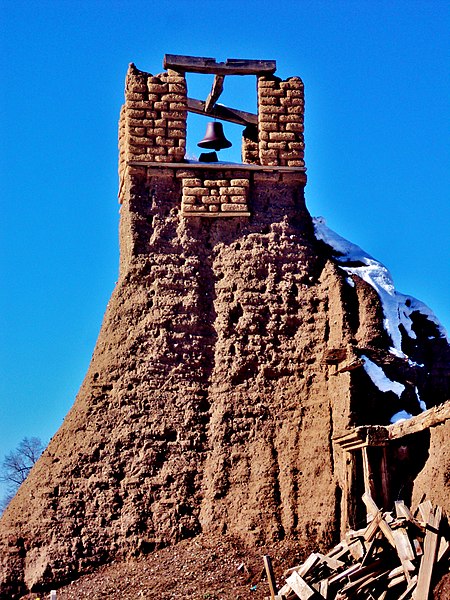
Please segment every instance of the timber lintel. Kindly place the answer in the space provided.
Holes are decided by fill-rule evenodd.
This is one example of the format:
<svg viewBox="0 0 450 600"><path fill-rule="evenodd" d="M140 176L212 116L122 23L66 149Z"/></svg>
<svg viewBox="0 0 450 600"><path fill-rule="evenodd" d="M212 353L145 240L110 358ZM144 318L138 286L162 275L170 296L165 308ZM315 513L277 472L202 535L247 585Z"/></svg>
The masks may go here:
<svg viewBox="0 0 450 600"><path fill-rule="evenodd" d="M226 62L216 62L216 58L206 57L196 57L192 56L165 54L163 64L165 69L169 68L181 72L186 72L221 75L249 75L272 74L276 71L276 61L272 60L256 60L234 59L227 59Z"/></svg>

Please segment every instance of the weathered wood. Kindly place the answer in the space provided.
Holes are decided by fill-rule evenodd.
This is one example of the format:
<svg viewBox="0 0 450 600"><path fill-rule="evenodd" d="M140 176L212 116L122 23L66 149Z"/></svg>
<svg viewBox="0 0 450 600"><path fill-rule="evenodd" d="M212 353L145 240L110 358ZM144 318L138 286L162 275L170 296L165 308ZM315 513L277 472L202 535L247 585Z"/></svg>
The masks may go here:
<svg viewBox="0 0 450 600"><path fill-rule="evenodd" d="M437 562L439 562L446 559L450 553L450 543L446 540L447 539L441 538L437 556Z"/></svg>
<svg viewBox="0 0 450 600"><path fill-rule="evenodd" d="M362 448L363 467L364 485L365 493L369 495L373 498L375 497L375 488L373 476L371 467L368 456L368 450L367 446Z"/></svg>
<svg viewBox="0 0 450 600"><path fill-rule="evenodd" d="M371 542L379 528L379 525L383 517L382 512L378 510L378 513L374 516L372 520L368 525L366 529L363 534L363 536L366 542Z"/></svg>
<svg viewBox="0 0 450 600"><path fill-rule="evenodd" d="M216 62L216 58L204 57L198 57L182 55L165 54L163 64L165 69L169 68L181 72L188 72L208 74L229 75L246 75L273 74L276 69L276 61L272 60L227 59L226 62Z"/></svg>
<svg viewBox="0 0 450 600"><path fill-rule="evenodd" d="M417 583L417 576L414 576L411 580L407 587L407 589L399 596L398 600L406 600L406 599L411 597L410 595L413 589L416 587Z"/></svg>
<svg viewBox="0 0 450 600"><path fill-rule="evenodd" d="M421 562L418 575L417 586L412 597L416 600L428 600L432 575L437 553L439 538L439 529L442 516L442 510L439 506L429 515L424 543L424 553Z"/></svg>
<svg viewBox="0 0 450 600"><path fill-rule="evenodd" d="M254 114L221 105L214 105L209 114L206 110L206 103L200 100L189 98L187 100L187 110L190 112L207 116L213 116L221 120L236 123L241 125L258 124L258 116Z"/></svg>
<svg viewBox="0 0 450 600"><path fill-rule="evenodd" d="M142 160L127 161L127 165L132 166L141 166L157 168L160 172L162 168L167 169L199 169L222 170L225 168L246 171L266 172L269 173L276 172L297 174L300 182L306 183L305 167L268 166L262 165L257 165L245 163L229 163L225 162L213 163L194 162L178 163L165 163Z"/></svg>
<svg viewBox="0 0 450 600"><path fill-rule="evenodd" d="M409 508L405 505L403 501L395 501L395 505L396 515L399 518L406 518L409 522L414 522L415 520Z"/></svg>
<svg viewBox="0 0 450 600"><path fill-rule="evenodd" d="M381 450L382 453L380 466L381 486L381 493L383 504L383 508L386 509L391 506L390 495L390 478L388 462L388 448L384 445Z"/></svg>
<svg viewBox="0 0 450 600"><path fill-rule="evenodd" d="M388 434L390 440L400 438L410 434L419 432L442 423L449 419L450 419L450 399L444 403L438 406L432 408L418 415L404 421L402 421L386 427Z"/></svg>
<svg viewBox="0 0 450 600"><path fill-rule="evenodd" d="M319 553L313 553L300 565L287 570L284 575L285 579L289 575L293 573L294 571L299 573L303 577L324 557Z"/></svg>
<svg viewBox="0 0 450 600"><path fill-rule="evenodd" d="M418 415L406 420L387 426L371 425L367 425L354 428L352 431L336 436L333 441L348 451L352 451L367 446L385 446L392 440L406 436L440 424L450 418L450 399L441 405L432 408Z"/></svg>
<svg viewBox="0 0 450 600"><path fill-rule="evenodd" d="M319 591L322 596L325 599L323 600L327 600L328 596L328 587L329 587L328 583L328 579L325 579L320 582L320 586Z"/></svg>
<svg viewBox="0 0 450 600"><path fill-rule="evenodd" d="M264 565L268 582L270 592L272 600L275 600L275 596L278 592L271 561L270 556L264 554L263 559Z"/></svg>
<svg viewBox="0 0 450 600"><path fill-rule="evenodd" d="M373 499L369 495L365 493L362 498L366 506L368 513L374 517L378 516L379 510ZM382 518L379 523L379 527L391 545L396 548L395 540L394 539L392 530L384 519Z"/></svg>
<svg viewBox="0 0 450 600"><path fill-rule="evenodd" d="M360 563L356 563L344 571L340 573L329 578L329 584L331 585L336 583L339 581L348 577L361 569L361 565Z"/></svg>
<svg viewBox="0 0 450 600"><path fill-rule="evenodd" d="M424 524L428 524L430 516L433 511L433 506L431 502L432 501L427 500L418 505L418 511L422 520Z"/></svg>
<svg viewBox="0 0 450 600"><path fill-rule="evenodd" d="M316 595L317 592L296 572L294 572L286 579L287 583L293 590L301 600L308 600Z"/></svg>
<svg viewBox="0 0 450 600"><path fill-rule="evenodd" d="M210 94L208 96L205 102L205 112L209 113L212 109L220 96L223 90L224 84L224 75L216 75L214 79Z"/></svg>
<svg viewBox="0 0 450 600"><path fill-rule="evenodd" d="M335 443L336 443L349 452L368 446L382 446L388 444L388 432L386 426L372 425L374 426L362 426L354 428L352 431L339 435L334 438Z"/></svg>

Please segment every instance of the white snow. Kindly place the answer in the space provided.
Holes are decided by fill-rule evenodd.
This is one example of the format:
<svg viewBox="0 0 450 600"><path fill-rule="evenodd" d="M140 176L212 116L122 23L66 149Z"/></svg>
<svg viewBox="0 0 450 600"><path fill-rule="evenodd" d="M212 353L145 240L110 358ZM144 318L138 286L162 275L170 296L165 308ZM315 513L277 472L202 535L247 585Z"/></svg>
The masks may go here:
<svg viewBox="0 0 450 600"><path fill-rule="evenodd" d="M419 392L417 386L415 388L415 393L419 403L419 405L422 411L426 411L427 409L426 403L420 398Z"/></svg>
<svg viewBox="0 0 450 600"><path fill-rule="evenodd" d="M385 392L391 391L400 397L406 387L402 384L391 380L387 377L382 368L373 362L366 356L362 355L361 357L364 361L363 368L369 376L374 384L380 391Z"/></svg>
<svg viewBox="0 0 450 600"><path fill-rule="evenodd" d="M393 415L390 420L391 424L406 420L412 417L412 415L406 411L405 410L401 410Z"/></svg>
<svg viewBox="0 0 450 600"><path fill-rule="evenodd" d="M322 241L335 250L335 259L341 264L341 268L349 275L356 275L368 283L375 289L379 296L382 304L384 316L384 326L392 341L391 353L406 359L401 346L401 334L400 325L402 325L410 338L415 339L416 335L414 331L411 316L412 312L419 312L436 325L442 337L446 337L445 330L429 307L415 298L396 292L392 278L387 268L356 245L343 238L327 227L323 217L313 218L316 238ZM352 266L347 263L361 262L361 266Z"/></svg>

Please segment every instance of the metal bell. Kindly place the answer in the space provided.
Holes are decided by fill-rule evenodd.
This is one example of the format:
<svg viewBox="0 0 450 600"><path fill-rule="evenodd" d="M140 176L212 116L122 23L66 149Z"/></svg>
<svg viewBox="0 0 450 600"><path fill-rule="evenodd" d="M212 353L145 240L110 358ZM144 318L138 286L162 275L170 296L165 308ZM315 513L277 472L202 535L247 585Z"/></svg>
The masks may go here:
<svg viewBox="0 0 450 600"><path fill-rule="evenodd" d="M226 139L223 130L223 126L221 122L212 121L214 122L208 122L206 131L205 136L197 145L202 148L218 150L231 147L232 143Z"/></svg>

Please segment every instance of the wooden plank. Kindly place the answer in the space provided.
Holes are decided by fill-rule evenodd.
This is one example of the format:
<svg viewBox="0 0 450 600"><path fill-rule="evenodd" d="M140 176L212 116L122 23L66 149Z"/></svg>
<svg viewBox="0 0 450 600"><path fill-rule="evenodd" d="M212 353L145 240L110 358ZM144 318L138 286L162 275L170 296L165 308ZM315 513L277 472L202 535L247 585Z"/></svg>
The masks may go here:
<svg viewBox="0 0 450 600"><path fill-rule="evenodd" d="M320 582L320 587L319 591L322 596L325 599L323 600L327 600L328 596L328 587L329 587L328 583L328 579L325 579Z"/></svg>
<svg viewBox="0 0 450 600"><path fill-rule="evenodd" d="M437 562L439 562L446 559L450 553L450 542L443 538L441 538L437 556Z"/></svg>
<svg viewBox="0 0 450 600"><path fill-rule="evenodd" d="M216 58L206 57L198 57L182 55L165 54L163 64L165 69L169 68L181 72L187 72L208 74L229 75L246 75L273 74L276 69L276 61L272 60L232 59L227 59L226 62L216 62Z"/></svg>
<svg viewBox="0 0 450 600"><path fill-rule="evenodd" d="M342 580L348 577L361 569L361 565L358 563L353 565L344 571L336 575L329 578L329 583L330 585Z"/></svg>
<svg viewBox="0 0 450 600"><path fill-rule="evenodd" d="M360 538L357 538L349 542L349 549L350 553L354 559L358 561L362 559L366 553L364 544L362 542Z"/></svg>
<svg viewBox="0 0 450 600"><path fill-rule="evenodd" d="M211 91L208 96L205 102L205 112L210 113L216 102L220 96L223 90L224 84L224 75L216 75L214 79Z"/></svg>
<svg viewBox="0 0 450 600"><path fill-rule="evenodd" d="M214 170L233 169L245 171L258 171L271 173L274 172L282 172L297 173L299 176L299 181L306 180L305 167L268 166L262 165L257 165L245 163L232 163L224 162L212 163L194 162L166 163L150 161L136 160L129 160L126 165L133 166L143 166L161 169L210 169Z"/></svg>
<svg viewBox="0 0 450 600"><path fill-rule="evenodd" d="M406 518L409 522L414 522L415 520L409 508L405 505L403 501L395 501L395 505L396 515L399 518Z"/></svg>
<svg viewBox="0 0 450 600"><path fill-rule="evenodd" d="M382 531L386 538L393 547L396 548L396 546L392 531L392 530L384 519L381 519L379 525L380 530ZM365 504L369 514L371 514L374 518L379 513L379 509L373 500L369 495L365 493L362 498Z"/></svg>
<svg viewBox="0 0 450 600"><path fill-rule="evenodd" d="M408 585L406 590L399 596L398 600L406 600L406 599L411 597L410 594L413 591L417 584L417 576L415 576Z"/></svg>
<svg viewBox="0 0 450 600"><path fill-rule="evenodd" d="M297 572L293 572L287 579L287 583L297 595L301 600L308 600L316 595L317 593Z"/></svg>
<svg viewBox="0 0 450 600"><path fill-rule="evenodd" d="M430 521L429 520L430 516L433 511L433 506L431 502L432 501L427 500L418 505L418 509L421 519L425 525L426 524Z"/></svg>
<svg viewBox="0 0 450 600"><path fill-rule="evenodd" d="M258 124L258 116L255 114L224 106L219 104L214 106L209 113L206 110L206 103L200 100L191 98L187 98L187 110L190 112L206 116L213 116L218 119L243 125L247 125L251 124L256 125Z"/></svg>
<svg viewBox="0 0 450 600"><path fill-rule="evenodd" d="M434 564L435 564L438 547L439 535L439 529L442 516L442 510L439 506L429 515L424 543L424 553L421 562L418 575L417 586L412 597L417 600L427 600L429 596L430 587Z"/></svg>
<svg viewBox="0 0 450 600"><path fill-rule="evenodd" d="M264 554L263 559L264 565L269 586L271 597L272 600L275 600L275 596L278 592L271 561L270 556Z"/></svg>
<svg viewBox="0 0 450 600"><path fill-rule="evenodd" d="M374 516L372 520L367 527L363 534L363 536L366 542L370 542L373 539L379 528L380 523L383 518L382 512L378 510L378 513Z"/></svg>
<svg viewBox="0 0 450 600"><path fill-rule="evenodd" d="M284 575L285 578L294 572L298 572L303 578L324 556L319 553L313 553L300 565L287 570Z"/></svg>

